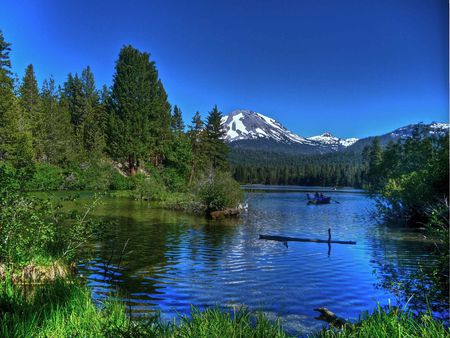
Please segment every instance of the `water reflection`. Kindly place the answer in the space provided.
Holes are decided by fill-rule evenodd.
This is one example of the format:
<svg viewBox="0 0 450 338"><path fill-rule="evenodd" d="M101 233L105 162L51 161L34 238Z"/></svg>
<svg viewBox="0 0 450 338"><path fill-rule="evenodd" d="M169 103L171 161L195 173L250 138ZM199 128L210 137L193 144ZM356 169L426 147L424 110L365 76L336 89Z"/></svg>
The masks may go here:
<svg viewBox="0 0 450 338"><path fill-rule="evenodd" d="M86 274L95 298L102 298L117 286L134 315L139 316L155 310L161 311L163 318L172 318L180 313L189 313L191 303L201 308L216 305L227 307L244 305L254 309L262 308L272 317L279 316L287 329L295 333L306 333L321 327L323 323L315 320L314 308L325 306L342 317L356 319L362 311L375 308L378 302L383 305L396 299L395 294L389 289L377 287L378 281L374 273L388 273L381 262L386 262L400 269L416 269L416 257L427 254L417 234L396 234L391 230L379 227L367 215L373 204L367 196L355 192L329 193L338 203L320 206L306 205L305 194L298 191L245 193L249 203L249 213L237 222L215 222L174 212L153 209L150 205L126 199L107 199L97 214L110 220L111 224L103 241L94 244L96 257L82 266L81 273ZM268 234L310 238L327 238L328 227L332 228L333 239L356 241L358 245L332 245L330 256L327 244L290 242L288 248L279 242L259 240L259 234ZM119 255L127 242L126 254Z"/></svg>

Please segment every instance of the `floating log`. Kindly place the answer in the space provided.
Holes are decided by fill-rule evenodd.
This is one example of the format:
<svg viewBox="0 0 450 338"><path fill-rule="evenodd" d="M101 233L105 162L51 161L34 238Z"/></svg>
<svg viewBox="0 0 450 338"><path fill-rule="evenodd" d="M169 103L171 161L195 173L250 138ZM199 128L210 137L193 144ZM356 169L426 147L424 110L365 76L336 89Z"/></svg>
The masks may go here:
<svg viewBox="0 0 450 338"><path fill-rule="evenodd" d="M266 235L261 235L260 233L259 239L270 240L278 241L286 243L290 241L295 242L309 242L335 244L349 244L354 245L357 243L353 241L341 241L331 240L331 229L328 229L328 232L329 236L328 240L314 239L297 238L293 237L278 236Z"/></svg>

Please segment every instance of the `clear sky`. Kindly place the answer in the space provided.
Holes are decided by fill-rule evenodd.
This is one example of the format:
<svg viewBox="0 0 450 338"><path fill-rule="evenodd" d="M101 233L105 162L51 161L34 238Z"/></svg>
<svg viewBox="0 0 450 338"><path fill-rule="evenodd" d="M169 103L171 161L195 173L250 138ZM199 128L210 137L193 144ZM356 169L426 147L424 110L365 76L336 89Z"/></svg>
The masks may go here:
<svg viewBox="0 0 450 338"><path fill-rule="evenodd" d="M204 114L216 103L225 114L236 108L251 109L274 118L296 133L306 137L328 131L340 137L360 137L384 133L404 125L417 122L448 121L449 72L448 61L448 0L315 0L271 1L257 0L163 1L29 0L3 0L0 9L0 28L13 49L11 56L14 70L21 78L27 64L33 63L40 82L52 73L57 83L62 83L69 72L80 72L87 65L91 66L98 85L111 84L115 61L121 47L126 43L149 52L156 63L171 103L181 106L185 120L189 121L197 109Z"/></svg>

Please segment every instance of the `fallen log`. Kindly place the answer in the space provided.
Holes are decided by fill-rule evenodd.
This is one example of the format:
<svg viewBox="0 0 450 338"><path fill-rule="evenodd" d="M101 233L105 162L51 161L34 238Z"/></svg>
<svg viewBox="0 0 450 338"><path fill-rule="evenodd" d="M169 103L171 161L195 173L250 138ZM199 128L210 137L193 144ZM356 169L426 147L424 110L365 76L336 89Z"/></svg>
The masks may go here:
<svg viewBox="0 0 450 338"><path fill-rule="evenodd" d="M228 209L210 212L209 215L211 219L215 220L224 218L229 217L238 217L241 212L241 210L237 208L228 208Z"/></svg>
<svg viewBox="0 0 450 338"><path fill-rule="evenodd" d="M329 236L328 240L314 239L299 238L291 237L280 236L264 235L260 234L258 239L271 240L278 241L286 243L290 241L295 242L309 242L335 244L349 244L354 245L357 243L353 241L341 241L331 240L331 229L328 229L328 232Z"/></svg>
<svg viewBox="0 0 450 338"><path fill-rule="evenodd" d="M346 325L348 321L344 319L339 317L331 311L328 309L324 307L319 307L321 308L315 308L314 311L318 311L320 314L320 316L314 318L318 320L324 321L332 325L337 328L341 328Z"/></svg>

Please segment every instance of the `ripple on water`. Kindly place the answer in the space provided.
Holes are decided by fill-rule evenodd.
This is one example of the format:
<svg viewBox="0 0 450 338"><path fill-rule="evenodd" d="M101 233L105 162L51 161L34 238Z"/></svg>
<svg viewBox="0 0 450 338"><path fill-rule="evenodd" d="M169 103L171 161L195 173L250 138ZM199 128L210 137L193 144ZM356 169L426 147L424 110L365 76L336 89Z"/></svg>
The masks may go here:
<svg viewBox="0 0 450 338"><path fill-rule="evenodd" d="M96 244L97 258L80 265L80 273L86 275L95 299L102 299L111 294L119 295L129 306L129 311L138 318L159 309L165 319L188 313L192 304L201 308L218 305L230 308L243 305L255 310L263 308L271 319L279 318L289 331L295 333L308 333L324 325L313 318L317 316L313 309L322 306L328 307L342 317L356 319L361 311L375 308L377 302L384 304L396 298L386 290L376 287L377 277L389 274L388 265L412 273L416 268L417 257L426 257L427 252L417 235L394 232L378 226L369 219L367 211L373 204L365 195L348 192L344 194L329 193L339 203L321 206L307 206L303 192L249 193L249 212L243 219L232 224L209 222L203 219L165 211L150 209L133 201L106 201L104 214L111 214L110 210L114 210L115 226L111 228L106 240ZM356 240L358 245L331 245L330 257L327 244L290 242L287 247L278 242L259 240L259 233L326 239L331 226L333 239ZM111 260L111 243L116 243L119 253L127 241L130 254ZM119 208L134 211L121 218Z"/></svg>

